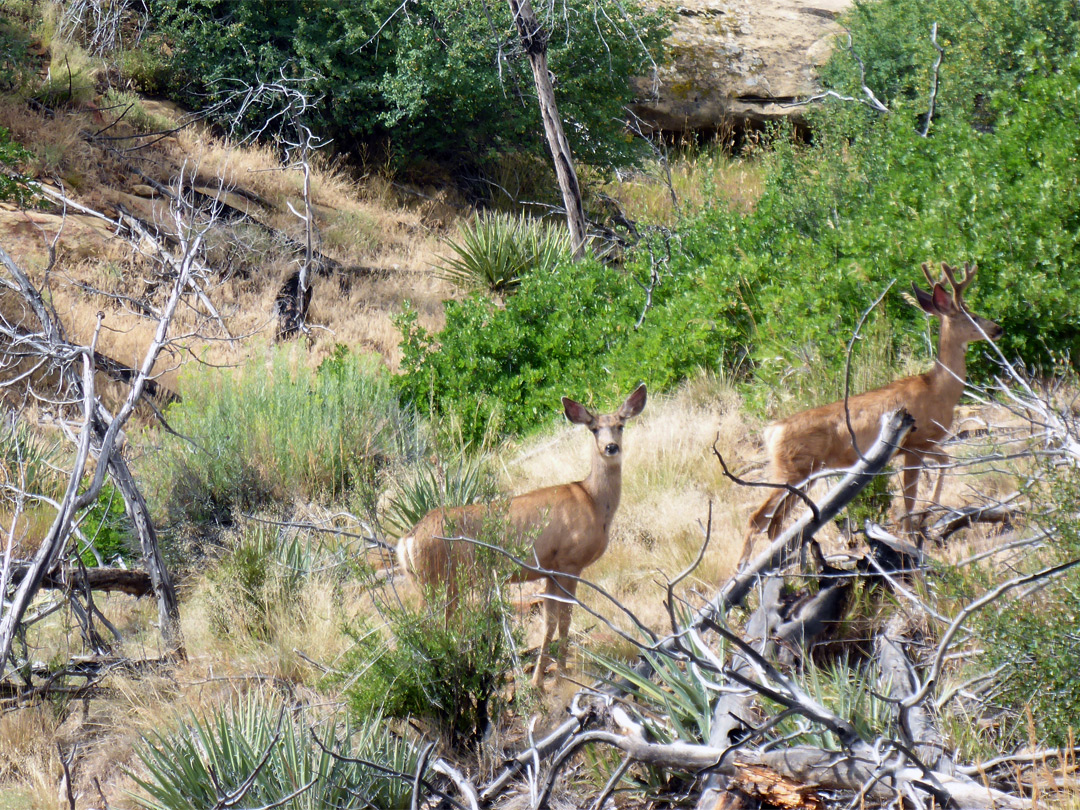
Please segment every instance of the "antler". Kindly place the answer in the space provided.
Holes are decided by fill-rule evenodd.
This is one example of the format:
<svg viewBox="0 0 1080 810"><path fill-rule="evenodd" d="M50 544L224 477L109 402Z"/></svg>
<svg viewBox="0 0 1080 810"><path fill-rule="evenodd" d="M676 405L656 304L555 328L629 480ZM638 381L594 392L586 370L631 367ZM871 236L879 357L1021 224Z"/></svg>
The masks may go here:
<svg viewBox="0 0 1080 810"><path fill-rule="evenodd" d="M959 304L962 303L962 296L964 291L970 284L974 277L977 270L977 264L964 263L964 276L963 280L958 282L956 276L957 269L950 266L946 263L942 262L942 269L954 292L954 301Z"/></svg>
<svg viewBox="0 0 1080 810"><path fill-rule="evenodd" d="M921 265L924 276L928 282L930 291L932 292L934 287L939 281L933 278L930 272L929 263L925 262Z"/></svg>

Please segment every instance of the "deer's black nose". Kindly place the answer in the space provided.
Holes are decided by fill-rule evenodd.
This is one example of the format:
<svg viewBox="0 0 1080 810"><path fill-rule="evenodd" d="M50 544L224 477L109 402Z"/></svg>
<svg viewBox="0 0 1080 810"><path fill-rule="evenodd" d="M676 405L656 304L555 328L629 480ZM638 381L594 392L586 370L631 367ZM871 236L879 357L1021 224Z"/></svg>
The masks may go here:
<svg viewBox="0 0 1080 810"><path fill-rule="evenodd" d="M605 448L605 453L610 456L613 456L619 453L620 449L619 445L615 443L609 443Z"/></svg>

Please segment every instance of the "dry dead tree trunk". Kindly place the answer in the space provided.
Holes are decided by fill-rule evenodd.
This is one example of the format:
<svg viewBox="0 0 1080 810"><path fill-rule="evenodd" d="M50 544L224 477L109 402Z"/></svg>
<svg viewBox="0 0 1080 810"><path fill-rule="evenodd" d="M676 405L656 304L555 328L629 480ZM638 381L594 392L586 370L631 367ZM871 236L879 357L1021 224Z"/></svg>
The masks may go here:
<svg viewBox="0 0 1080 810"><path fill-rule="evenodd" d="M144 563L151 580L158 607L159 624L166 650L181 658L185 657L177 595L162 554L149 509L121 452L114 445L108 457L108 469L124 500L127 511L140 542Z"/></svg>
<svg viewBox="0 0 1080 810"><path fill-rule="evenodd" d="M736 735L753 725L751 719L758 694L747 686L724 693L717 701L712 718L710 735L707 743L710 747L726 749L737 742ZM779 609L783 580L776 575L766 578L762 587L759 605L747 624L745 635L747 642L759 648L765 658L774 657L775 645L772 640L773 630L780 622ZM712 810L729 788L731 774L715 769L706 778L696 806L698 810ZM731 656L730 669L745 678L752 678L755 673L748 659L736 650Z"/></svg>
<svg viewBox="0 0 1080 810"><path fill-rule="evenodd" d="M876 640L876 656L879 666L880 689L887 690L888 697L901 702L911 696L918 687L912 663L909 659L903 645L908 637L909 619L901 613L895 613ZM956 775L956 762L948 755L944 737L937 726L934 715L928 706L928 699L908 708L898 703L897 710L898 727L905 743L914 751L919 760L933 770L944 774Z"/></svg>
<svg viewBox="0 0 1080 810"><path fill-rule="evenodd" d="M95 591L120 592L139 598L153 593L152 581L148 573L141 571L110 568L91 568L84 570L68 568L62 571L47 572L40 583L40 589L64 590L76 582L81 586ZM30 570L29 564L24 563L11 566L9 582L14 585L20 583Z"/></svg>
<svg viewBox="0 0 1080 810"><path fill-rule="evenodd" d="M733 775L740 764L764 766L792 781L827 789L854 792L878 804L897 799L895 784L910 784L934 795L938 800L960 810L1028 810L1030 803L967 778L935 773L928 774L935 784L928 784L927 772L918 767L905 764L865 743L850 751L829 751L818 748L799 746L767 751L741 750L734 756L725 748L679 742L667 744L649 742L632 728L619 731L587 731L570 743L575 748L591 743L603 743L621 750L637 762L687 772L694 772L716 767L724 755L729 754L718 768Z"/></svg>
<svg viewBox="0 0 1080 810"><path fill-rule="evenodd" d="M511 13L532 70L545 133L550 150L564 203L575 258L583 258L586 240L586 226L580 190L572 156L559 114L547 61L548 34L536 18L529 0L508 0Z"/></svg>
<svg viewBox="0 0 1080 810"><path fill-rule="evenodd" d="M74 393L81 402L83 411L75 464L70 474L68 488L59 506L56 519L0 619L0 677L5 673L14 640L23 617L48 572L58 564L71 534L76 513L96 499L108 470L122 493L130 516L138 534L158 601L162 635L169 652L183 657L183 647L175 592L162 559L148 509L121 454L121 432L142 396L145 385L166 342L168 330L181 298L190 285L195 250L198 242L194 244L177 265L174 283L151 343L125 400L115 415L108 413L95 393L93 360L96 336L88 348L67 341L59 322L39 291L6 252L0 249L0 260L13 280L4 284L18 294L34 312L42 331L34 339L38 351L57 362L67 390ZM89 486L81 495L78 490L91 451L106 463L99 463ZM72 361L82 357L82 377L74 371Z"/></svg>

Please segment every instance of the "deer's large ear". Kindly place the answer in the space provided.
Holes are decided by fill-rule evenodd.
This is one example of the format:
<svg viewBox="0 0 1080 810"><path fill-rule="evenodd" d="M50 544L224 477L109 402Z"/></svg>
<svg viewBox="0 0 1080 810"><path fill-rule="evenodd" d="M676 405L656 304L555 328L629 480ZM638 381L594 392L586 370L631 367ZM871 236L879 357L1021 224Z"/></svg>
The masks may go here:
<svg viewBox="0 0 1080 810"><path fill-rule="evenodd" d="M913 282L912 285L912 290L919 305L927 314L936 314L934 309L933 298L931 294L924 291Z"/></svg>
<svg viewBox="0 0 1080 810"><path fill-rule="evenodd" d="M565 415L570 422L577 424L590 424L595 420L595 416L584 406L577 402L566 397L562 397L562 402Z"/></svg>
<svg viewBox="0 0 1080 810"><path fill-rule="evenodd" d="M628 397L619 409L618 416L622 419L628 419L638 415L643 409L646 403L647 394L646 385L643 383L632 393Z"/></svg>
<svg viewBox="0 0 1080 810"><path fill-rule="evenodd" d="M951 297L941 284L936 284L933 291L933 305L938 314L944 315L954 311L955 308Z"/></svg>

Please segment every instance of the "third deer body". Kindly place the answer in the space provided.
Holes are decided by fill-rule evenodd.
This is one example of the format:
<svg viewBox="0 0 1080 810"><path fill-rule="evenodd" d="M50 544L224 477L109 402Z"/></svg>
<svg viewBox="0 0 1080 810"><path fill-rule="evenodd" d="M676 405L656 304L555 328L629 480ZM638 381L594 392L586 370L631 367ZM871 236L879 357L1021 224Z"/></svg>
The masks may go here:
<svg viewBox="0 0 1080 810"><path fill-rule="evenodd" d="M782 485L800 486L819 471L851 467L876 439L883 414L903 407L914 417L916 426L900 448L903 465L904 528L911 532L919 475L928 458L941 465L949 459L940 446L949 430L966 381L966 347L972 341L996 339L1002 332L1000 325L970 312L963 301L963 293L973 279L977 268L965 264L963 279L958 279L956 269L942 263L943 278L935 281L927 264L921 266L932 290L928 293L912 284L916 299L925 312L941 319L937 359L929 372L897 380L873 391L843 400L795 414L768 426L764 432L769 464L767 481ZM786 489L777 488L759 507L750 518L744 542L743 560L749 555L754 533L765 531L774 540L796 500ZM941 482L940 478L932 500L938 501Z"/></svg>

